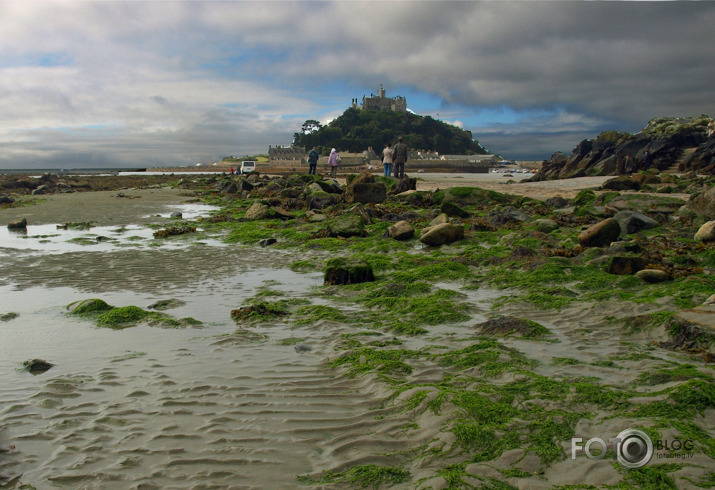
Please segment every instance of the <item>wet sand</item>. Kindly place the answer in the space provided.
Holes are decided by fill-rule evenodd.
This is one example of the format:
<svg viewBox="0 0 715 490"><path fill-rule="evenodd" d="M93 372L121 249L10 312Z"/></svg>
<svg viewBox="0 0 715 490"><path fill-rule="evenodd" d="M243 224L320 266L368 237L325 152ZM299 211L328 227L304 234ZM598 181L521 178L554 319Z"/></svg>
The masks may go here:
<svg viewBox="0 0 715 490"><path fill-rule="evenodd" d="M287 297L344 308L340 302L318 297L311 288L322 285L322 273L297 274L286 267L300 257L295 252L210 243L203 237L175 249L146 238L113 242L109 249L54 253L1 250L4 274L0 279L1 311L18 312L18 317L0 324L0 475L10 479L10 489L28 483L40 488L302 488L295 476L306 474L319 478L323 470L341 471L359 464L401 465L399 454L413 448L454 443L454 435L442 429L452 415L424 409L447 372L432 358L410 360L410 381L421 386L392 398L392 389L376 376L349 377L345 371L330 369L325 364L341 354L341 334L355 334L354 326L323 319L305 327L279 319L244 328L231 321L228 313L261 290L275 292L277 298ZM503 343L540 362L534 372L550 377L591 376L618 387L630 384L642 373L682 355L660 350L655 356L627 359L612 367L597 364L609 356L630 355L633 341L647 346L652 339L628 337L602 319L637 314L614 301L563 308L558 314L535 310L529 303L514 301L502 306L499 313L529 318L549 328L559 341L547 344L507 338ZM36 205L0 210L1 223L24 216L31 222L27 240L40 244L49 238L33 237L32 225L85 221L109 225L169 223L166 213L193 198L184 191L155 189L121 192L137 198L120 198L115 191L45 196ZM143 326L118 331L96 328L91 322L66 316L65 305L89 297L99 297L116 306L137 305L145 308L156 300L176 298L185 303L166 311L177 318L189 316L202 320L201 328L165 329ZM463 289L457 284L445 284L465 295L471 320L432 328L427 337L400 337L402 348L416 350L435 345L456 350L474 335L473 324L486 320L496 299L510 294L508 290ZM622 476L610 462L568 458L550 465L544 474L508 479L517 488L532 489L579 483L597 486L620 483ZM539 469L522 450L511 450L495 461L469 464L466 473L502 479L515 461L527 474ZM420 458L409 463L412 479L398 488L446 488L446 479L433 475L444 463ZM607 418L598 411L580 422L576 433L587 437L614 434L634 423L633 419ZM554 193L574 193L596 181L577 179L555 183L511 184L541 197ZM21 361L42 357L57 365L45 374L33 377L17 368ZM417 186L479 185L467 178L428 175ZM429 392L420 406L405 410L405 402L420 389ZM713 460L698 453L687 462L707 469ZM579 365L555 364L552 359L579 356ZM500 190L506 185L487 181L479 186ZM684 468L679 475L700 477L696 470ZM318 488L346 488L342 483L318 485ZM295 342L311 348L298 353ZM392 333L378 338L389 342Z"/></svg>

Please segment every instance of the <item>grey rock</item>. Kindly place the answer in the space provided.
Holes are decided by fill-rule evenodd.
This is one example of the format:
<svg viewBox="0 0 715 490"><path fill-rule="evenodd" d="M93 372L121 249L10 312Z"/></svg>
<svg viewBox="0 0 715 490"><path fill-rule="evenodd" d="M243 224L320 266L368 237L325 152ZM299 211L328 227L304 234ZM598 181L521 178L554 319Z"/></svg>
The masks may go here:
<svg viewBox="0 0 715 490"><path fill-rule="evenodd" d="M659 223L655 220L637 211L629 210L621 210L613 217L619 224L622 234L631 234L646 229L654 228L659 226Z"/></svg>

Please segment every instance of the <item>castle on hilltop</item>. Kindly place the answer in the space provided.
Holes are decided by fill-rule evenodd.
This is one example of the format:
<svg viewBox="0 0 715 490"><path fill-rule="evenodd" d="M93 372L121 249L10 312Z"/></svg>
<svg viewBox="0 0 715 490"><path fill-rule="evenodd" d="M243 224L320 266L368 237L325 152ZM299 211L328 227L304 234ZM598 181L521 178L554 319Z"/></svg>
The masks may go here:
<svg viewBox="0 0 715 490"><path fill-rule="evenodd" d="M358 108L358 99L356 98L352 99L352 108L364 110L387 110L389 111L403 113L407 111L406 98L400 96L392 97L386 97L385 90L381 84L376 97L373 93L370 97L363 96L362 103Z"/></svg>

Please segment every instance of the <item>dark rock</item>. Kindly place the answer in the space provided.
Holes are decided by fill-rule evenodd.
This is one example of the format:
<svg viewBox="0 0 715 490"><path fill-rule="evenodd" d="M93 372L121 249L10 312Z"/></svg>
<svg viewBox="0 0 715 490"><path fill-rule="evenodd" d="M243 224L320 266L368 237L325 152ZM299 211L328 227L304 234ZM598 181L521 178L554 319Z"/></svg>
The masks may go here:
<svg viewBox="0 0 715 490"><path fill-rule="evenodd" d="M442 213L446 214L448 216L453 216L458 217L465 218L469 217L469 212L463 209L457 205L452 202L447 201L443 202L440 209Z"/></svg>
<svg viewBox="0 0 715 490"><path fill-rule="evenodd" d="M23 364L25 370L34 375L38 375L43 373L47 371L55 365L45 360L39 359L31 359L33 360L24 361Z"/></svg>
<svg viewBox="0 0 715 490"><path fill-rule="evenodd" d="M274 244L278 242L276 238L267 238L259 240L259 245L262 247L266 247Z"/></svg>
<svg viewBox="0 0 715 490"><path fill-rule="evenodd" d="M3 194L4 195L0 195L0 204L11 204L15 202L15 199Z"/></svg>
<svg viewBox="0 0 715 490"><path fill-rule="evenodd" d="M290 198L295 199L300 198L301 194L300 190L296 188L285 188L279 192L279 196L283 198Z"/></svg>
<svg viewBox="0 0 715 490"><path fill-rule="evenodd" d="M311 193L307 199L308 208L321 210L336 204L340 202L341 196L334 194L330 194L321 190L321 191Z"/></svg>
<svg viewBox="0 0 715 490"><path fill-rule="evenodd" d="M609 218L594 225L593 225L581 233L578 237L579 244L585 247L599 247L608 245L612 242L617 240L621 232L619 222L612 218Z"/></svg>
<svg viewBox="0 0 715 490"><path fill-rule="evenodd" d="M230 182L226 182L221 186L220 193L223 194L234 194L238 191L238 187L236 183L232 181L228 181Z"/></svg>
<svg viewBox="0 0 715 490"><path fill-rule="evenodd" d="M648 264L648 260L642 257L634 256L635 257L627 256L614 256L609 259L607 267L607 271L609 274L620 275L632 275L641 270L645 269Z"/></svg>
<svg viewBox="0 0 715 490"><path fill-rule="evenodd" d="M8 312L10 313L0 314L0 321L2 321L6 322L14 319L18 317L19 315L18 313L12 312Z"/></svg>
<svg viewBox="0 0 715 490"><path fill-rule="evenodd" d="M386 200L387 196L385 185L381 183L372 183L358 182L350 184L346 189L345 194L345 201L349 203L357 202L364 203L381 203Z"/></svg>
<svg viewBox="0 0 715 490"><path fill-rule="evenodd" d="M403 193L409 191L416 191L416 182L417 182L416 178L410 178L406 175L404 178L399 180L397 184L391 189L390 194L395 195Z"/></svg>
<svg viewBox="0 0 715 490"><path fill-rule="evenodd" d="M310 345L304 344L298 344L294 346L294 350L299 353L309 352L313 350L313 349Z"/></svg>
<svg viewBox="0 0 715 490"><path fill-rule="evenodd" d="M640 185L635 180L624 177L619 177L608 180L601 185L603 189L619 191L632 190L636 191L640 189Z"/></svg>
<svg viewBox="0 0 715 490"><path fill-rule="evenodd" d="M170 213L170 218L182 218L183 216L182 212L177 211Z"/></svg>
<svg viewBox="0 0 715 490"><path fill-rule="evenodd" d="M554 197L551 197L544 202L549 206L555 208L563 208L568 206L570 202L566 199L558 196Z"/></svg>
<svg viewBox="0 0 715 490"><path fill-rule="evenodd" d="M375 280L374 274L371 266L366 262L354 259L343 258L341 257L328 260L326 267L324 278L324 284L329 285L355 284L365 282L370 282Z"/></svg>
<svg viewBox="0 0 715 490"><path fill-rule="evenodd" d="M619 224L622 234L630 234L638 232L645 229L649 229L660 226L659 223L655 220L637 211L627 210L621 210L613 217Z"/></svg>
<svg viewBox="0 0 715 490"><path fill-rule="evenodd" d="M26 218L22 218L22 219L9 222L7 226L9 228L7 229L23 230L27 228L27 222Z"/></svg>

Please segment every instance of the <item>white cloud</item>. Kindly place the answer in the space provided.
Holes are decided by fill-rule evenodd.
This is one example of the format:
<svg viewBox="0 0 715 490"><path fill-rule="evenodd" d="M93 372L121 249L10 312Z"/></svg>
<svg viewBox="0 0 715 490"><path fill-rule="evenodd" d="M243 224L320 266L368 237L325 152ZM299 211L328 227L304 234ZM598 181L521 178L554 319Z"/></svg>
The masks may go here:
<svg viewBox="0 0 715 490"><path fill-rule="evenodd" d="M288 144L305 119L329 120L338 116L356 95L372 90L381 81L395 95L402 88L439 100L441 117L471 130L486 145L485 135L500 136L500 144L524 155L531 150L550 155L549 144L562 145L564 140L609 129L641 128L651 116L715 113L715 66L711 51L715 4L704 2L380 2L84 2L38 0L0 2L0 149L0 166L36 165L45 167L64 160L145 165L147 161L161 163L156 155L170 155L170 159L196 160L198 155L222 155L228 151L249 153L266 152L268 144ZM487 120L488 125L464 122L503 106L523 115L512 124ZM542 135L539 145L527 144L520 135Z"/></svg>

